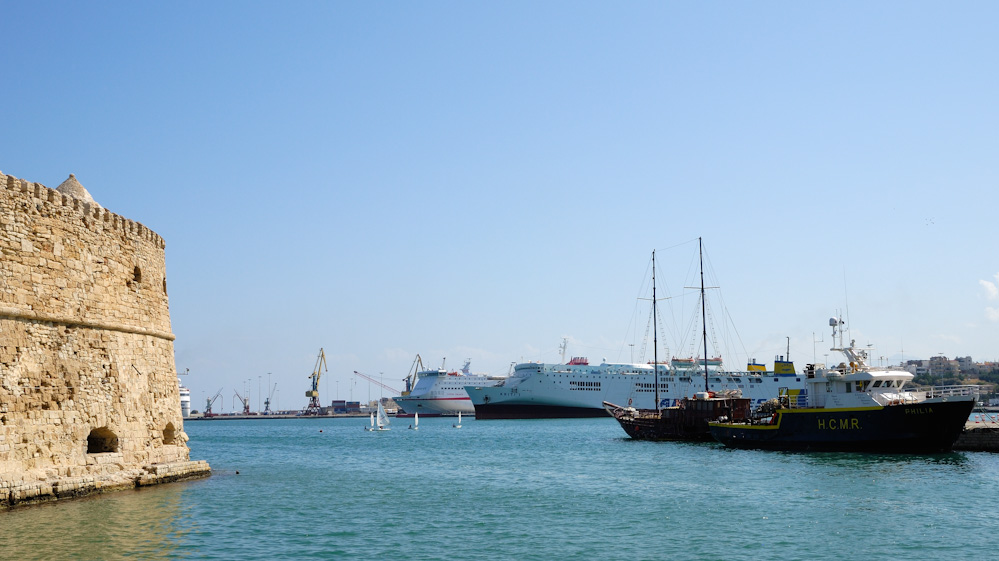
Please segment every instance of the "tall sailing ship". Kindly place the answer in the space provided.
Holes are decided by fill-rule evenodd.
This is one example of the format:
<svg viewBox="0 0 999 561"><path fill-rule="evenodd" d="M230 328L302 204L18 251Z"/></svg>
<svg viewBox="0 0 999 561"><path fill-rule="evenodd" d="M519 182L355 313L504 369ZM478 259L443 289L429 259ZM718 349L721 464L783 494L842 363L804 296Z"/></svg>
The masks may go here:
<svg viewBox="0 0 999 561"><path fill-rule="evenodd" d="M732 389L720 394L709 391L708 384L710 377L708 370L709 361L704 361L705 373L705 392L696 392L693 398L684 398L675 406L664 408L658 405L652 409L641 409L630 406L626 407L605 401L603 404L608 413L618 421L622 428L631 438L646 440L669 440L700 441L712 439L708 423L711 421L745 419L750 415L750 399L742 397L741 389ZM699 237L700 285L700 298L703 350L707 356L706 308L703 263L703 246ZM657 318L655 270L655 251L652 255L652 315ZM658 349L657 322L654 322L653 338L654 358Z"/></svg>

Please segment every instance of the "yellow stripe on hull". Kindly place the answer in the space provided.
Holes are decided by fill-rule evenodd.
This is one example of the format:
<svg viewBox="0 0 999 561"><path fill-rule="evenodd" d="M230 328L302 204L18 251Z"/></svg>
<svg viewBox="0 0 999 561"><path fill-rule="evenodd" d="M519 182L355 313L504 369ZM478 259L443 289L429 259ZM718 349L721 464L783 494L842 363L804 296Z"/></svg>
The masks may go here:
<svg viewBox="0 0 999 561"><path fill-rule="evenodd" d="M777 422L772 424L754 425L710 422L708 426L713 426L751 430L776 430L780 428L784 415L801 414L832 413L872 411L884 409L882 406L873 406L871 407L837 408L812 408L790 409L781 410L775 413L777 416Z"/></svg>

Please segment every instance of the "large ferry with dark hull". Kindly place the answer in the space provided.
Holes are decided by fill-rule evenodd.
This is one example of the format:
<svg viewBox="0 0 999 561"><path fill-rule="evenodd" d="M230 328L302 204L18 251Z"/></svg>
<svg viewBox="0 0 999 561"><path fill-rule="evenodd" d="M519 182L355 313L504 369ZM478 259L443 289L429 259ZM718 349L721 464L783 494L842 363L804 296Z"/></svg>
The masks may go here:
<svg viewBox="0 0 999 561"><path fill-rule="evenodd" d="M779 388L787 387L793 396L804 390L804 377L796 373L791 362L779 356L772 371L767 371L764 365L752 361L745 371L725 371L720 358L698 359L676 359L658 365L635 363L603 363L592 366L585 357L576 357L563 364L529 362L517 364L509 377L497 386L465 386L478 419L515 419L601 417L609 415L602 402L608 402L638 409L656 409L655 388L658 373L660 407L671 407L705 389L719 394L737 390L754 405L760 405L776 396Z"/></svg>
<svg viewBox="0 0 999 561"><path fill-rule="evenodd" d="M842 319L832 318L834 342L839 338L839 344L831 350L843 352L846 360L832 369L809 364L805 369L806 391L795 397L782 388L776 401L749 419L738 421L713 422L709 424L711 435L727 447L795 451L844 451L900 453L936 453L949 451L964 428L976 402L975 386L959 386L943 392L938 390L916 391L903 387L914 375L902 369L869 367L865 350L856 348L852 340L848 346L843 345Z"/></svg>

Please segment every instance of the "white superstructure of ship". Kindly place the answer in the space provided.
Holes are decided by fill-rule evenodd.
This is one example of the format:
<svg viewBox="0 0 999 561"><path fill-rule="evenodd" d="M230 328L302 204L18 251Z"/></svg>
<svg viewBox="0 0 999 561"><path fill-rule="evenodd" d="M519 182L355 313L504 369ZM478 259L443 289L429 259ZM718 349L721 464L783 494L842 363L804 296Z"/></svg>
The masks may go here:
<svg viewBox="0 0 999 561"><path fill-rule="evenodd" d="M486 387L501 383L505 378L470 372L470 359L467 359L461 371L449 372L443 368L416 371L415 382L408 393L393 399L406 414L437 415L456 415L460 413L472 415L476 412L465 389L465 386ZM411 380L407 379L407 385L411 384Z"/></svg>
<svg viewBox="0 0 999 561"><path fill-rule="evenodd" d="M469 386L465 388L475 409L477 419L599 417L607 415L602 402L626 404L637 409L655 409L655 372L653 364L627 363L603 363L591 366L585 357L575 357L563 364L529 362L516 365L512 374L501 384L493 387ZM739 391L743 397L751 398L753 407L777 396L780 388L787 388L789 395L796 397L804 388L803 376L795 373L793 363L780 355L775 361L774 370L767 371L764 365L751 361L745 371L724 371L721 358L707 358L708 391L718 393ZM680 399L705 391L704 358L672 360L658 364L660 407L676 406Z"/></svg>
<svg viewBox="0 0 999 561"><path fill-rule="evenodd" d="M721 357L708 351L707 330L701 325L702 343L699 349L691 345L689 354L666 361L657 358L658 346L657 329L652 329L653 361L646 363L606 363L591 365L586 357L575 357L565 362L567 337L560 344L561 363L528 362L517 364L508 379L495 387L471 386L465 388L475 409L477 419L596 417L609 416L603 402L641 410L655 410L665 407L676 407L686 398L693 398L699 393L751 399L751 406L761 405L784 390L792 399L801 394L805 387L804 376L796 374L789 356L791 343L788 339L788 357L778 356L771 372L752 358L744 371L726 371ZM698 301L699 322L708 322L704 284L703 247L698 237L698 254L701 262ZM656 305L655 263L653 251L651 283L652 303L649 325L655 327L661 322Z"/></svg>
<svg viewBox="0 0 999 561"><path fill-rule="evenodd" d="M179 377L178 380L180 400L182 418L187 418L190 416L191 406L191 401L190 390L181 383Z"/></svg>

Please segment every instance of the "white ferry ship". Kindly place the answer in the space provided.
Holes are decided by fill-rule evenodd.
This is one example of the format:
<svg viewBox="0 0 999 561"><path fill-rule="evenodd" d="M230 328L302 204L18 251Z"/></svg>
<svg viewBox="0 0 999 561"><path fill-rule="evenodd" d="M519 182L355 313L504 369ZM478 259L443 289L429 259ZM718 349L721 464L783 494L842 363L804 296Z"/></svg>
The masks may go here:
<svg viewBox="0 0 999 561"><path fill-rule="evenodd" d="M609 415L602 405L604 401L631 406L637 409L655 409L655 373L652 364L606 363L591 366L585 357L574 357L566 364L553 364L532 362L517 364L513 372L503 383L491 387L469 385L465 389L474 407L477 419L599 417ZM782 356L775 359L774 370L767 371L764 365L751 361L746 371L723 371L720 358L707 358L708 391L718 393L737 390L755 406L777 396L780 388L787 388L788 395L796 399L804 388L804 377L795 372L793 363ZM705 391L705 359L676 359L658 365L660 407L676 406L678 400Z"/></svg>
<svg viewBox="0 0 999 561"><path fill-rule="evenodd" d="M466 386L487 387L500 383L506 378L470 373L470 359L465 362L460 372L455 371L449 372L442 368L430 370L424 370L416 372L416 381L409 393L393 399L405 414L436 415L456 415L460 413L468 415L475 414L475 410L465 389ZM411 382L407 378L407 385Z"/></svg>
<svg viewBox="0 0 999 561"><path fill-rule="evenodd" d="M191 403L190 390L181 383L179 377L178 379L180 401L182 416L182 418L186 418L190 417Z"/></svg>

